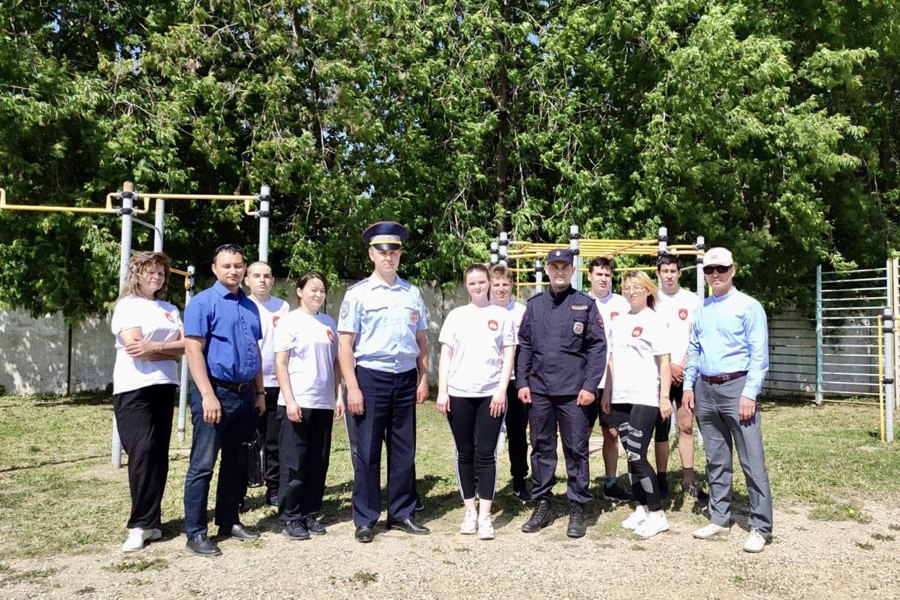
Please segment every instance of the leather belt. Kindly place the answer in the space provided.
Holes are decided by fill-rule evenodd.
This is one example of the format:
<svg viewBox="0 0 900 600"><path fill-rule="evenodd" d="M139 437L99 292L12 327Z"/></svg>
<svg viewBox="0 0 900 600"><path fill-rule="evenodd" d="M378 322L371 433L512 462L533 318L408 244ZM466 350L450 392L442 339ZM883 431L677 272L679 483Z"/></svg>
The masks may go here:
<svg viewBox="0 0 900 600"><path fill-rule="evenodd" d="M249 389L256 383L252 380L239 383L225 381L213 377L209 377L211 383L217 386L223 387L232 391L240 393Z"/></svg>
<svg viewBox="0 0 900 600"><path fill-rule="evenodd" d="M704 381L711 384L719 384L739 378L747 375L747 371L740 371L732 373L712 376L700 375L700 378Z"/></svg>

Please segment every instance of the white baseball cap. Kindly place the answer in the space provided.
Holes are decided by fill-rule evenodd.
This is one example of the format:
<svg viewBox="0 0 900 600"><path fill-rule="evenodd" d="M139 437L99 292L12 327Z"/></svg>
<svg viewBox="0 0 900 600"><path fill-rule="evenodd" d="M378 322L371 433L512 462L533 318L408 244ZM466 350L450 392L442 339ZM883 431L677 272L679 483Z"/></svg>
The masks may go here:
<svg viewBox="0 0 900 600"><path fill-rule="evenodd" d="M719 265L728 267L733 265L733 260L732 253L724 247L714 247L706 252L703 258L703 267Z"/></svg>

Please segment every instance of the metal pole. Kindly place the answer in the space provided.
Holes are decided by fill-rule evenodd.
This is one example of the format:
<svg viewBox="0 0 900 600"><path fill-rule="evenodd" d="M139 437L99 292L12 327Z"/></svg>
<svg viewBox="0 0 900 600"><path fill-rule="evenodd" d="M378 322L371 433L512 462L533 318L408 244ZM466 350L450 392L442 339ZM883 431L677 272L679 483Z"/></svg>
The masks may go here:
<svg viewBox="0 0 900 600"><path fill-rule="evenodd" d="M667 253L667 227L661 226L658 230L658 255L662 255Z"/></svg>
<svg viewBox="0 0 900 600"><path fill-rule="evenodd" d="M495 265L499 263L499 247L498 242L492 241L490 244L490 265Z"/></svg>
<svg viewBox="0 0 900 600"><path fill-rule="evenodd" d="M184 442L184 429L185 415L187 414L188 378L190 371L188 364L187 356L181 356L181 388L178 392L178 442ZM186 311L194 295L194 273L197 272L193 265L188 265L187 271L188 273L187 285L184 291L184 307Z"/></svg>
<svg viewBox="0 0 900 600"><path fill-rule="evenodd" d="M535 280L538 285L536 287L536 291L539 292L542 290L541 285L543 281L543 277L544 273L541 259L535 259L534 272L535 270Z"/></svg>
<svg viewBox="0 0 900 600"><path fill-rule="evenodd" d="M578 225L570 225L570 247L575 257L575 268L572 280L572 286L577 290L581 290L582 280L582 275L581 270L583 261L580 256L579 243L580 234Z"/></svg>
<svg viewBox="0 0 900 600"><path fill-rule="evenodd" d="M698 255L696 259L696 293L700 300L703 300L705 296L705 281L702 266L703 256ZM698 236L695 244L695 248L701 251L705 249L705 240L703 236Z"/></svg>
<svg viewBox="0 0 900 600"><path fill-rule="evenodd" d="M122 206L119 212L122 220L121 231L120 254L119 287L120 294L123 289L127 279L130 259L133 221L133 211L134 199L133 184L126 181L123 186L123 190L121 194ZM113 413L111 448L111 463L116 468L120 468L122 448L115 417Z"/></svg>
<svg viewBox="0 0 900 600"><path fill-rule="evenodd" d="M890 308L885 308L883 318L884 347L885 369L885 375L883 383L885 392L885 409L886 431L886 440L888 444L892 443L894 439L894 392L893 388L894 380L893 376L894 346L894 317Z"/></svg>
<svg viewBox="0 0 900 600"><path fill-rule="evenodd" d="M823 305L822 282L822 267L820 263L816 269L815 311L816 315L816 376L815 403L820 406L823 400L824 384L823 329Z"/></svg>
<svg viewBox="0 0 900 600"><path fill-rule="evenodd" d="M154 232L154 252L163 252L164 238L165 203L165 199L156 199L155 223Z"/></svg>
<svg viewBox="0 0 900 600"><path fill-rule="evenodd" d="M509 256L508 251L509 240L507 232L504 231L499 233L499 254L498 258L500 264L508 265L508 260Z"/></svg>
<svg viewBox="0 0 900 600"><path fill-rule="evenodd" d="M257 214L260 220L259 237L259 261L268 262L269 258L269 226L271 191L270 186L262 184L259 197L260 208Z"/></svg>

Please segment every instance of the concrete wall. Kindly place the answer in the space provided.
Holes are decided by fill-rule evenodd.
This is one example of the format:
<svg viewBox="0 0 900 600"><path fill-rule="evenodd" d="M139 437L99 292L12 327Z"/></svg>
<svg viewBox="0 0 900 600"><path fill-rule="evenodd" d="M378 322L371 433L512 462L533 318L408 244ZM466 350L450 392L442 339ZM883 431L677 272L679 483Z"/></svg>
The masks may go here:
<svg viewBox="0 0 900 600"><path fill-rule="evenodd" d="M34 318L24 311L0 311L0 385L10 394L31 394L40 393L67 394L68 351L69 330L60 314Z"/></svg>

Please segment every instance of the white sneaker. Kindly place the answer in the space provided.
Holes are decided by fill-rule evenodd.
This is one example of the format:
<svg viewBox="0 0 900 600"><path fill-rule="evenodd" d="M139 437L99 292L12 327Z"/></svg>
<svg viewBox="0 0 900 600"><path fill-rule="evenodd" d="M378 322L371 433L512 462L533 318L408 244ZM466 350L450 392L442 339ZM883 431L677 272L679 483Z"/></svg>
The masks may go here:
<svg viewBox="0 0 900 600"><path fill-rule="evenodd" d="M491 540L495 538L495 531L489 516L479 520L478 525L478 538L482 540Z"/></svg>
<svg viewBox="0 0 900 600"><path fill-rule="evenodd" d="M757 529L753 528L744 545L744 551L751 553L759 553L763 551L768 542Z"/></svg>
<svg viewBox="0 0 900 600"><path fill-rule="evenodd" d="M459 530L461 534L468 535L474 534L478 529L478 514L476 510L467 510Z"/></svg>
<svg viewBox="0 0 900 600"><path fill-rule="evenodd" d="M654 536L669 529L669 525L665 514L661 509L660 511L652 512L647 515L646 519L642 522L634 529L634 533L640 537L645 538L649 538Z"/></svg>
<svg viewBox="0 0 900 600"><path fill-rule="evenodd" d="M645 506L641 505L638 505L632 514L621 523L622 527L629 530L634 530L648 518L648 512Z"/></svg>
<svg viewBox="0 0 900 600"><path fill-rule="evenodd" d="M141 550L144 546L145 541L159 540L162 536L161 531L155 528L151 529L131 528L127 539L122 546L122 552L133 552Z"/></svg>
<svg viewBox="0 0 900 600"><path fill-rule="evenodd" d="M720 526L714 523L710 523L693 532L693 537L697 539L709 539L718 536L726 536L730 534L730 527L726 527Z"/></svg>

